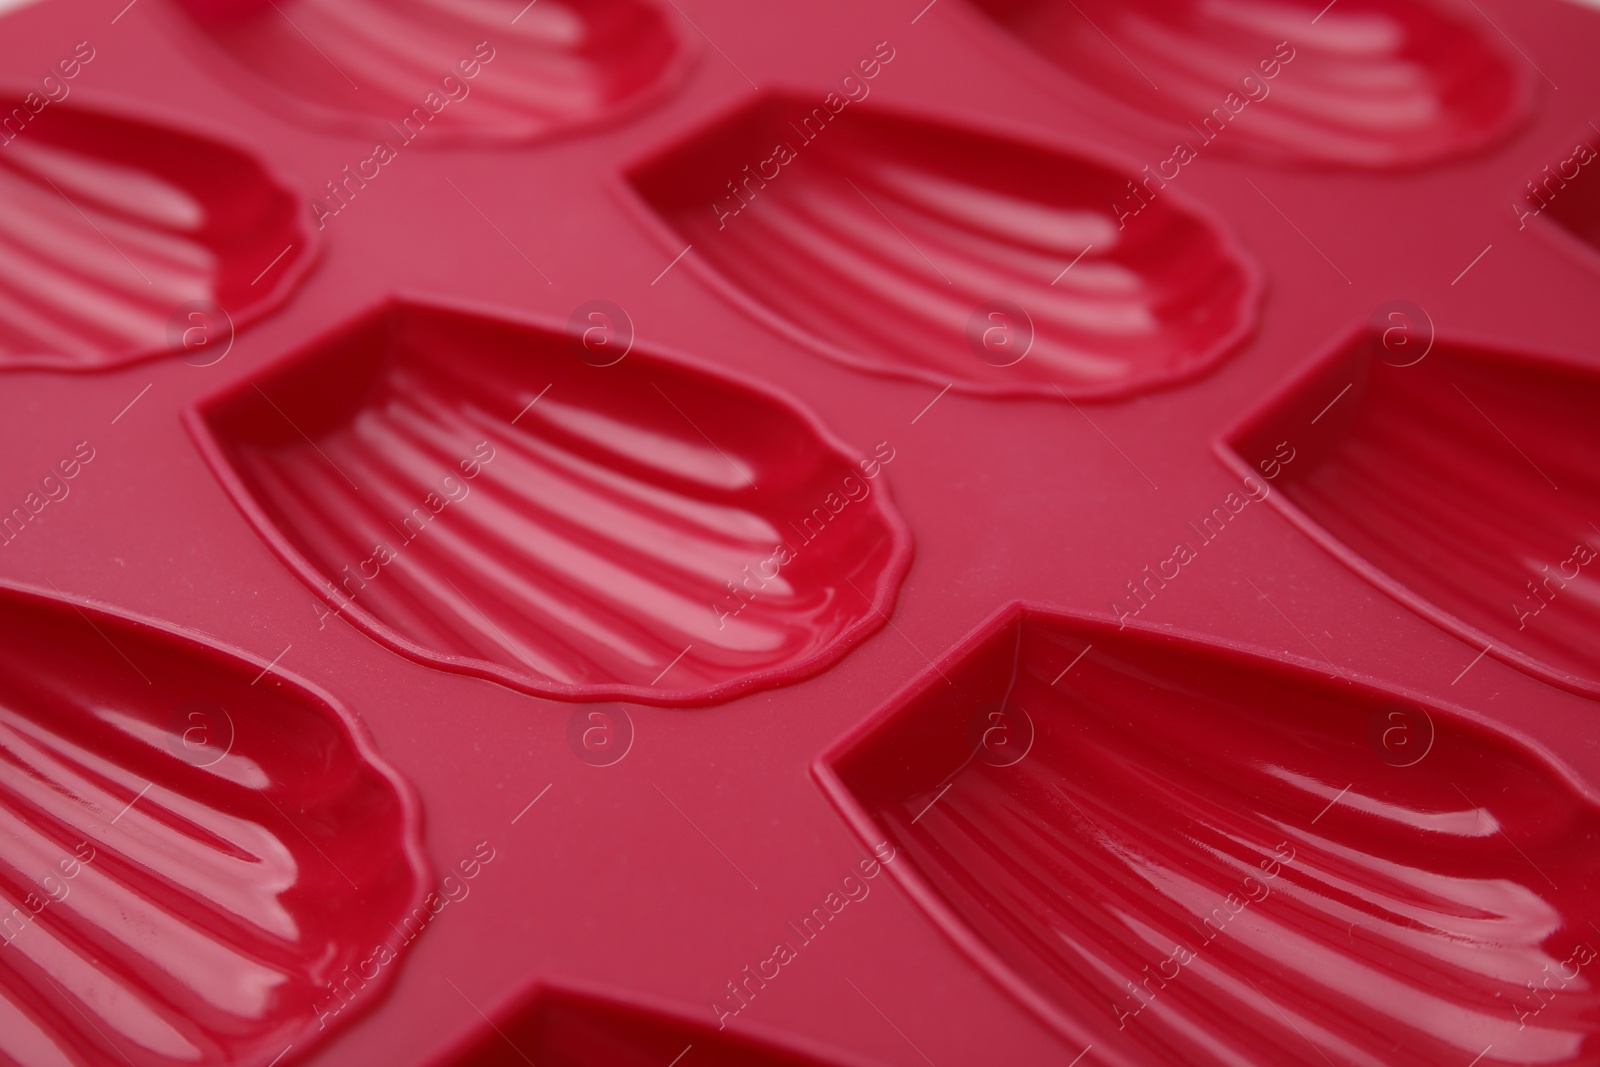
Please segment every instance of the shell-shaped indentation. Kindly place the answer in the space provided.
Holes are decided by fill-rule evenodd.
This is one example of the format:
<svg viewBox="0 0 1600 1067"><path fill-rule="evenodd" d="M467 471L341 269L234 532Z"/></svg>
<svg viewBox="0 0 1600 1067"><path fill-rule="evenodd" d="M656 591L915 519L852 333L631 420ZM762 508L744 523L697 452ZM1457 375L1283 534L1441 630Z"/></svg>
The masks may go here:
<svg viewBox="0 0 1600 1067"><path fill-rule="evenodd" d="M0 142L0 369L26 367L88 371L186 350L184 305L199 301L211 310L201 324L215 329L216 305L239 327L275 306L295 287L313 259L314 247L304 206L260 162L237 148L179 129L54 102L35 115L22 103L11 109Z"/></svg>
<svg viewBox="0 0 1600 1067"><path fill-rule="evenodd" d="M676 81L687 53L669 10L650 0L371 0L175 0L230 61L230 69L252 72L272 101L318 121L378 133L396 150L409 143L525 141L608 120Z"/></svg>
<svg viewBox="0 0 1600 1067"><path fill-rule="evenodd" d="M1280 469L1271 499L1299 527L1353 568L1417 611L1482 650L1556 683L1593 694L1600 693L1600 441L1595 414L1600 408L1600 378L1591 362L1508 353L1440 341L1417 363L1421 340L1400 346L1397 326L1387 334L1361 333L1314 367L1224 440L1223 457L1243 473ZM1278 461L1290 449L1293 462Z"/></svg>
<svg viewBox="0 0 1600 1067"><path fill-rule="evenodd" d="M693 243L687 261L709 267L724 288L773 325L833 358L860 368L978 393L1086 397L1124 395L1197 374L1235 346L1253 327L1259 288L1256 275L1220 227L1164 193L1139 211L1126 174L1080 155L854 104L835 114L828 107L782 97L767 99L632 171L631 184L680 240Z"/></svg>
<svg viewBox="0 0 1600 1067"><path fill-rule="evenodd" d="M853 459L809 416L766 390L636 350L601 368L579 339L467 311L403 302L388 305L291 357L273 372L199 408L190 422L231 494L274 549L344 617L384 643L420 661L566 700L625 699L672 706L718 699L817 671L883 623L910 557L910 536L887 497L885 466L895 455L886 442L865 458Z"/></svg>
<svg viewBox="0 0 1600 1067"><path fill-rule="evenodd" d="M691 1062L708 1067L845 1067L845 1061L833 1055L788 1047L764 1036L753 1036L746 1024L719 1029L671 1010L576 988L547 985L499 1016L452 1052L440 1057L441 1067L524 1067L529 1061L543 1067L665 1067L681 1056L685 1067Z"/></svg>
<svg viewBox="0 0 1600 1067"><path fill-rule="evenodd" d="M375 1002L400 962L373 963L379 944L404 951L392 923L409 922L424 882L412 801L328 699L276 673L259 681L262 666L150 623L7 587L0 595L0 1059L14 1064L158 1067L267 1063L293 1044L297 1055Z"/></svg>
<svg viewBox="0 0 1600 1067"><path fill-rule="evenodd" d="M1377 168L1426 164L1484 146L1503 135L1523 116L1531 89L1526 70L1496 42L1493 27L1467 12L1450 13L1428 0L1213 0L974 0L979 8L1026 45L1071 75L1173 125L1180 138L1198 152L1217 150L1272 159Z"/></svg>
<svg viewBox="0 0 1600 1067"><path fill-rule="evenodd" d="M1446 1063L1571 1065L1600 1063L1600 932L1589 924L1600 881L1600 807L1545 756L1453 709L1284 657L1268 658L1155 628L1012 607L820 761L818 777L863 835L889 839L900 852L889 867L964 949L1102 1064L1202 1067L1323 1063L1424 1067Z"/></svg>

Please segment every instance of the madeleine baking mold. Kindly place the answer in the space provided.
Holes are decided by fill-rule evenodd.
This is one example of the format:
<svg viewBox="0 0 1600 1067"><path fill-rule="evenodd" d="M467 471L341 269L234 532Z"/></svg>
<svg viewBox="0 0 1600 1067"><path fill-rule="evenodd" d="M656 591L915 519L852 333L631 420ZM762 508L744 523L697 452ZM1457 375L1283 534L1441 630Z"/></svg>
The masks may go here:
<svg viewBox="0 0 1600 1067"><path fill-rule="evenodd" d="M9 125L0 152L0 369L101 370L139 359L184 352L183 333L197 323L212 329L217 323L184 315L186 308L223 309L237 328L271 309L296 287L315 257L311 230L300 200L253 155L209 137L162 124L72 104L52 104L15 135Z"/></svg>
<svg viewBox="0 0 1600 1067"><path fill-rule="evenodd" d="M1600 17L1565 0L818 0L801 6L710 0L57 0L0 6L11 109L0 113L0 435L0 818L0 1064L33 1067L395 1067L728 1062L1029 1067L1600 1066L1595 856L1597 491L1594 152Z"/></svg>
<svg viewBox="0 0 1600 1067"><path fill-rule="evenodd" d="M1546 756L1457 710L1291 657L1262 655L1166 630L1015 605L994 618L817 762L818 779L864 840L889 839L904 855L889 867L962 949L1100 1062L1133 1065L1283 1064L1327 1057L1338 1062L1422 1065L1452 1062L1578 1064L1594 1059L1596 994L1581 969L1600 959L1587 905L1600 884L1600 805Z"/></svg>
<svg viewBox="0 0 1600 1067"><path fill-rule="evenodd" d="M626 699L669 706L705 702L814 673L882 624L910 558L910 536L888 499L882 465L894 449L855 459L793 403L743 382L636 349L603 368L581 358L568 335L462 309L397 300L379 307L191 412L190 424L219 477L260 534L335 611L379 640L422 662L567 700Z"/></svg>
<svg viewBox="0 0 1600 1067"><path fill-rule="evenodd" d="M250 72L261 82L259 95L294 114L411 143L525 141L608 121L661 91L681 74L687 51L668 11L649 0L545 0L537 4L507 0L402 0L388 4L361 0L163 0L178 7L227 60L226 70Z"/></svg>
<svg viewBox="0 0 1600 1067"><path fill-rule="evenodd" d="M424 879L413 800L329 698L260 664L164 626L93 605L0 586L0 902L0 1059L18 1064L159 1065L263 1064L293 1045L307 1049L377 1002L398 968L407 922L415 935Z"/></svg>
<svg viewBox="0 0 1600 1067"><path fill-rule="evenodd" d="M1115 204L1129 194L1133 174L1080 154L867 106L847 113L791 95L759 100L630 172L631 185L724 289L769 323L839 361L867 370L990 395L1102 398L1125 396L1197 375L1235 347L1253 329L1260 286L1256 272L1221 227L1168 193L1146 207L1132 226Z"/></svg>
<svg viewBox="0 0 1600 1067"><path fill-rule="evenodd" d="M1197 150L1216 143L1223 151L1281 161L1374 168L1429 164L1486 146L1504 136L1526 113L1534 76L1504 46L1491 21L1426 0L1248 0L974 0L1001 28L1058 68L1163 122Z"/></svg>
<svg viewBox="0 0 1600 1067"><path fill-rule="evenodd" d="M1519 352L1441 339L1426 350L1386 346L1383 332L1365 328L1340 344L1229 434L1218 447L1225 461L1244 474L1280 440L1291 439L1298 458L1284 467L1270 500L1297 526L1358 573L1470 644L1546 679L1592 695L1600 693L1600 480L1596 476L1595 412L1600 409L1600 379L1591 360Z"/></svg>

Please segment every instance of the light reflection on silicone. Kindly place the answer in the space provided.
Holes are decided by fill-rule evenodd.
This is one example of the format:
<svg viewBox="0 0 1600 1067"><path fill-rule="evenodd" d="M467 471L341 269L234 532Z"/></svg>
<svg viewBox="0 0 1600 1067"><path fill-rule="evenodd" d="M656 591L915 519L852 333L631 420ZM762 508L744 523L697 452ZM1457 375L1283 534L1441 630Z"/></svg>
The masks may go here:
<svg viewBox="0 0 1600 1067"><path fill-rule="evenodd" d="M31 1065L58 1062L149 1065L265 1062L292 1043L308 1045L320 1034L309 1005L343 967L368 954L419 896L422 878L409 813L391 773L371 757L322 698L279 680L252 687L260 668L161 630L92 609L92 622L68 603L0 589L0 1021L0 1058ZM238 728L232 752L204 767L174 752L171 711L201 695L225 704Z"/></svg>
<svg viewBox="0 0 1600 1067"><path fill-rule="evenodd" d="M1268 441L1292 438L1303 457L1276 482L1279 491L1270 498L1294 523L1370 579L1476 647L1548 679L1590 693L1600 693L1600 480L1593 474L1600 447L1594 431L1600 403L1600 377L1582 363L1439 342L1415 365L1391 365L1376 333L1352 337L1229 434L1224 457L1242 470ZM1328 412L1312 426L1307 415L1325 406Z"/></svg>
<svg viewBox="0 0 1600 1067"><path fill-rule="evenodd" d="M613 366L595 367L573 355L564 336L463 312L401 303L378 311L287 361L276 371L203 407L193 424L227 485L261 532L342 615L389 645L431 664L570 699L625 699L651 703L693 703L780 681L819 667L882 623L909 556L909 535L887 498L885 470L892 444L853 461L811 420L772 395L638 351Z"/></svg>
<svg viewBox="0 0 1600 1067"><path fill-rule="evenodd" d="M857 105L820 129L815 114L831 114L796 97L773 96L634 171L630 180L647 203L742 300L834 358L871 370L976 392L1084 397L1123 395L1194 375L1227 353L1254 325L1259 284L1228 236L1171 197L1161 198L1124 227L1113 210L1131 179L1091 159ZM1001 344L980 345L971 318L1002 294L1014 312L993 319Z"/></svg>
<svg viewBox="0 0 1600 1067"><path fill-rule="evenodd" d="M83 109L74 104L53 104L0 151L0 368L24 366L71 370L111 367L135 358L183 352L168 336L173 309L189 304L226 307L233 321L243 323L259 315L293 287L312 257L302 205L254 160L233 148L174 130Z"/></svg>
<svg viewBox="0 0 1600 1067"><path fill-rule="evenodd" d="M1175 134L1203 153L1213 144L1226 152L1365 167L1420 165L1485 145L1503 135L1524 110L1529 74L1501 49L1488 24L1447 12L1428 0L1155 0L1080 0L1076 4L1039 0L975 0L999 25L1072 76L1172 124Z"/></svg>
<svg viewBox="0 0 1600 1067"><path fill-rule="evenodd" d="M395 149L417 135L426 144L449 138L521 140L599 121L664 85L681 65L685 48L666 12L648 0L482 0L377 2L373 0L176 0L235 66L252 71L269 84L272 94L311 113L367 117ZM442 117L441 129L429 128L436 114Z"/></svg>
<svg viewBox="0 0 1600 1067"><path fill-rule="evenodd" d="M1092 1041L1099 1062L1148 1065L1279 1064L1311 1060L1307 1041L1335 1062L1423 1067L1431 1063L1588 1064L1596 1062L1594 964L1600 933L1588 924L1600 878L1600 810L1554 767L1503 736L1430 705L1437 736L1428 757L1409 767L1389 765L1366 738L1367 716L1395 695L1163 632L1031 612L993 622L979 646L918 690L869 731L826 756L818 773L859 828L875 827L905 850L911 886L953 934L979 939L979 957L1081 1045ZM1027 705L1038 729L1028 758L1004 768L964 758L971 705L1004 693L1017 665L1012 699ZM1063 678L1059 672L1091 643L1093 649Z"/></svg>

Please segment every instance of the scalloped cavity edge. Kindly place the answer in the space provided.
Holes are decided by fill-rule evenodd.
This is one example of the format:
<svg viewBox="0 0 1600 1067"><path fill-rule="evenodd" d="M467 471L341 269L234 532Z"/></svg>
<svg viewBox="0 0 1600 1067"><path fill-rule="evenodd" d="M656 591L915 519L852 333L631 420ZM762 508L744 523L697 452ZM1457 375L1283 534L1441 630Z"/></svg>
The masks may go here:
<svg viewBox="0 0 1600 1067"><path fill-rule="evenodd" d="M1063 391L1050 381L1001 381L966 378L825 338L757 298L723 270L691 252L684 265L729 304L799 347L856 371L994 399L1064 399L1111 403L1188 384L1209 374L1246 347L1258 330L1267 282L1263 270L1216 211L1183 190L1162 190L1163 213L1198 228L1221 262L1237 272L1240 289L1232 305L1233 326L1196 355L1171 368L1136 374L1100 385L1069 384ZM803 90L781 87L765 89L755 100L719 110L628 162L610 182L614 195L669 255L681 252L685 238L640 186L653 173L667 170L693 150L713 142L729 129L759 118L761 111L806 100ZM912 129L947 130L966 138L1004 143L1018 152L1048 158L1061 165L1125 177L1139 172L1131 162L1098 146L993 118L944 113L936 117L899 105L868 105L874 122Z"/></svg>
<svg viewBox="0 0 1600 1067"><path fill-rule="evenodd" d="M682 89L701 52L698 36L686 33L677 21L682 15L654 0L624 0L659 21L660 42L672 52L650 80L609 104L592 109L587 113L540 125L526 120L496 124L478 123L460 131L447 122L420 143L438 148L497 148L543 143L601 131L627 123ZM382 116L357 109L330 107L287 91L262 73L243 68L200 19L182 9L185 0L168 0L160 9L169 26L198 45L197 57L219 78L283 120L308 123L328 131L355 136L387 136L406 116L406 108L422 108L429 91L445 102L437 117L446 117L456 97L438 94L445 76L460 81L459 63L473 60L474 52L464 49L444 62L428 81L419 82L414 97L398 103L392 115ZM198 7L250 6L256 0L194 0ZM503 52L478 73L493 76L495 62L504 63ZM592 0L569 0L569 6L592 4ZM467 86L468 95L457 101L469 106L471 87ZM341 86L345 83L337 75L329 73Z"/></svg>
<svg viewBox="0 0 1600 1067"><path fill-rule="evenodd" d="M1267 502L1295 528L1351 570L1418 615L1460 641L1538 679L1583 696L1600 699L1600 668L1589 678L1515 648L1425 596L1357 551L1282 492L1273 492ZM1239 476L1259 474L1240 450L1247 439L1262 434L1293 412L1309 414L1333 397L1331 392L1315 401L1308 394L1325 378L1367 353L1366 370L1371 368L1373 346L1382 342L1369 324L1358 324L1345 330L1214 439L1212 450L1225 467ZM1506 342L1467 335L1436 336L1427 359L1434 359L1433 349L1460 350L1488 361L1525 364L1534 368L1600 380L1590 358L1542 345L1532 350L1515 348ZM1495 432L1485 423L1486 436Z"/></svg>
<svg viewBox="0 0 1600 1067"><path fill-rule="evenodd" d="M416 662L440 670L482 678L532 695L572 702L623 700L664 707L693 707L726 701L759 690L791 684L825 671L886 624L913 557L912 533L894 504L881 470L871 488L870 513L854 521L875 524L885 546L872 586L859 591L871 600L822 647L795 660L744 672L714 682L677 690L618 680L566 683L535 676L527 668L446 653L414 640L350 600L340 602L326 575L293 543L244 479L213 419L252 390L256 381L291 374L296 368L327 361L330 348L403 314L466 319L486 328L525 333L558 358L578 361L567 350L568 340L559 328L542 319L476 303L394 293L295 347L244 381L237 381L188 405L182 419L223 490L270 549L312 592L369 637ZM721 390L753 396L791 420L792 429L814 442L817 455L838 466L838 474L855 470L854 454L808 407L784 391L659 347L636 348L625 358L634 365L644 360L668 373L707 380Z"/></svg>
<svg viewBox="0 0 1600 1067"><path fill-rule="evenodd" d="M42 612L69 620L74 611L85 620L86 639L120 676L127 668L117 656L122 650L110 644L100 650L89 631L120 633L166 648L246 687L271 667L274 688L285 695L271 699L288 700L326 719L353 759L391 794L398 819L394 858L410 883L398 898L395 919L423 906L432 876L422 842L421 804L411 784L378 753L364 723L341 701L321 687L260 657L193 629L84 597L0 579L0 611ZM380 1005L391 991L399 967L390 967L364 982L360 1002L342 1006L334 1026L320 1026L310 1001L305 1005L304 1022L294 1036L293 1051L282 1062L299 1062L333 1036ZM239 746L241 719L234 720L223 759ZM275 1047L244 1051L252 1057L284 1056ZM196 767L211 766L174 751L176 759ZM235 1058L220 1059L210 1056L199 1062L218 1064L245 1062ZM130 669L127 673L131 689L142 690ZM141 1062L168 1062L141 1052ZM106 1053L105 1064L122 1061ZM183 709L174 708L174 722ZM187 733L182 743L189 748Z"/></svg>
<svg viewBox="0 0 1600 1067"><path fill-rule="evenodd" d="M286 306L321 261L325 244L304 207L303 188L275 164L234 138L230 132L146 103L135 107L118 100L100 100L80 89L71 103L52 105L34 121L47 122L65 113L69 123L110 124L126 128L130 133L144 132L172 142L187 142L192 148L220 150L254 171L261 187L285 198L294 208L286 217L285 245L279 262L269 250L258 262L239 265L241 279L248 273L260 290L241 308L223 308L234 335ZM42 352L0 358L0 371L47 371L61 373L92 373L112 371L143 362L180 355L168 337L164 342L134 344L90 360L71 361L58 354ZM0 85L0 99L17 96L14 85ZM33 132L31 123L14 141L22 144ZM98 147L86 153L95 159L109 159ZM112 166L137 166L119 158Z"/></svg>
<svg viewBox="0 0 1600 1067"><path fill-rule="evenodd" d="M1323 663L1178 628L1136 621L1120 626L1112 617L1027 601L1011 601L981 623L818 755L811 766L813 778L848 826L864 842L880 841L889 829L851 783L851 776L871 775L882 763L848 765L862 751L880 749L885 740L916 728L925 700L947 696L948 675L966 676L968 666L983 661L1016 628L1019 647L1025 627L1041 623L1047 632L1072 636L1074 645L1125 642L1153 651L1168 647L1212 661L1220 671L1234 670L1269 684L1349 694L1350 701L1367 709L1404 705L1427 713L1431 722L1484 746L1515 754L1519 765L1540 775L1552 790L1562 792L1600 825L1600 797L1549 749L1518 731L1410 688L1368 676L1336 671ZM995 983L1069 1042L1068 1055L1092 1043L1109 1062L1124 1067L1183 1061L1163 1059L1145 1047L1113 1046L1102 1040L1115 1029L1109 1013L1095 1022L1037 987L980 931L908 855L890 871L918 908ZM939 777L920 770L915 757L893 760L890 778L924 780L913 792L920 808L931 797L937 804L944 791L934 792ZM1068 725L1059 721L1047 724L1034 715L1034 734ZM1069 670L1078 663L1069 648L1061 658ZM974 756L947 777L952 784ZM904 846L897 833L890 833L890 840Z"/></svg>

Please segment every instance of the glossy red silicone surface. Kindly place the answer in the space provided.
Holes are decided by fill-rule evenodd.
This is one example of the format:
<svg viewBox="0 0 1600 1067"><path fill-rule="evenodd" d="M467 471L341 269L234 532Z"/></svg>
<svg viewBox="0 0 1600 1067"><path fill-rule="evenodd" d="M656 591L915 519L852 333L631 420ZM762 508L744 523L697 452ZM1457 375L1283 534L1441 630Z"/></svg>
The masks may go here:
<svg viewBox="0 0 1600 1067"><path fill-rule="evenodd" d="M417 660L569 699L625 698L651 703L698 704L816 671L885 621L908 561L910 534L882 493L872 494L877 462L856 463L816 423L768 392L636 351L616 362L577 360L565 335L459 310L395 300L289 357L280 368L195 409L190 425L214 469L266 540L340 614ZM505 405L545 370L551 377L507 424ZM478 493L470 519L434 522ZM722 604L708 610L702 593L720 581Z"/></svg>
<svg viewBox="0 0 1600 1067"><path fill-rule="evenodd" d="M0 142L0 1064L26 1067L1118 1065L1600 1065L1600 169L1600 9L1579 0L927 0L756 6L723 0L40 0L2 5Z"/></svg>
<svg viewBox="0 0 1600 1067"><path fill-rule="evenodd" d="M1262 659L1167 629L1012 607L894 701L885 715L823 757L818 776L867 841L887 837L902 850L895 874L974 958L1081 1044L1097 1045L1108 1063L1297 1062L1307 1041L1327 1054L1365 1062L1435 1064L1482 1052L1481 1063L1572 1061L1593 1008L1588 998L1530 999L1517 977L1562 971L1561 945L1586 945L1593 935L1585 920L1600 875L1590 857L1600 836L1600 805L1549 760L1459 711L1294 657Z"/></svg>
<svg viewBox="0 0 1600 1067"><path fill-rule="evenodd" d="M314 254L315 240L298 198L261 162L229 144L171 126L64 103L25 138L15 137L31 107L19 93L8 108L12 116L0 169L6 210L0 257L5 286L0 301L0 367L38 366L61 370L93 370L137 359L171 355L172 311L188 305L225 308L239 327L269 310L293 289ZM266 285L255 270L282 249L286 251Z"/></svg>
<svg viewBox="0 0 1600 1067"><path fill-rule="evenodd" d="M421 933L423 876L415 804L330 698L290 679L267 689L254 685L265 666L150 623L58 597L7 588L3 595L4 667L4 893L16 905L5 919L4 1016L0 1051L16 1062L253 1062L291 1042L312 1045L324 1027L301 1010L354 968L357 983L383 987L370 944L396 938L402 921Z"/></svg>
<svg viewBox="0 0 1600 1067"><path fill-rule="evenodd" d="M827 105L787 96L762 100L632 173L633 184L679 240L699 245L708 273L774 326L851 365L977 392L1098 397L1126 394L1197 373L1229 351L1254 326L1260 280L1228 234L1171 199L1154 206L1146 226L1127 232L1111 208L1134 173L1083 156L880 110L821 138L833 114ZM980 318L981 331L1018 330L1020 341L993 333L976 360L968 336L973 309L1000 295L1023 303L1024 316ZM788 178L783 170L804 151L807 163Z"/></svg>
<svg viewBox="0 0 1600 1067"><path fill-rule="evenodd" d="M1082 6L1043 0L974 0L977 5L1028 48L1120 101L1171 123L1180 136L1214 140L1252 103L1263 103L1279 90L1278 102L1227 143L1235 150L1349 167L1390 167L1429 162L1494 140L1521 115L1533 72L1515 59L1495 33L1484 33L1486 18L1468 19L1462 10L1426 0L1343 0L1338 10L1314 0L1087 0ZM1288 64L1294 64L1295 79L1272 85Z"/></svg>

